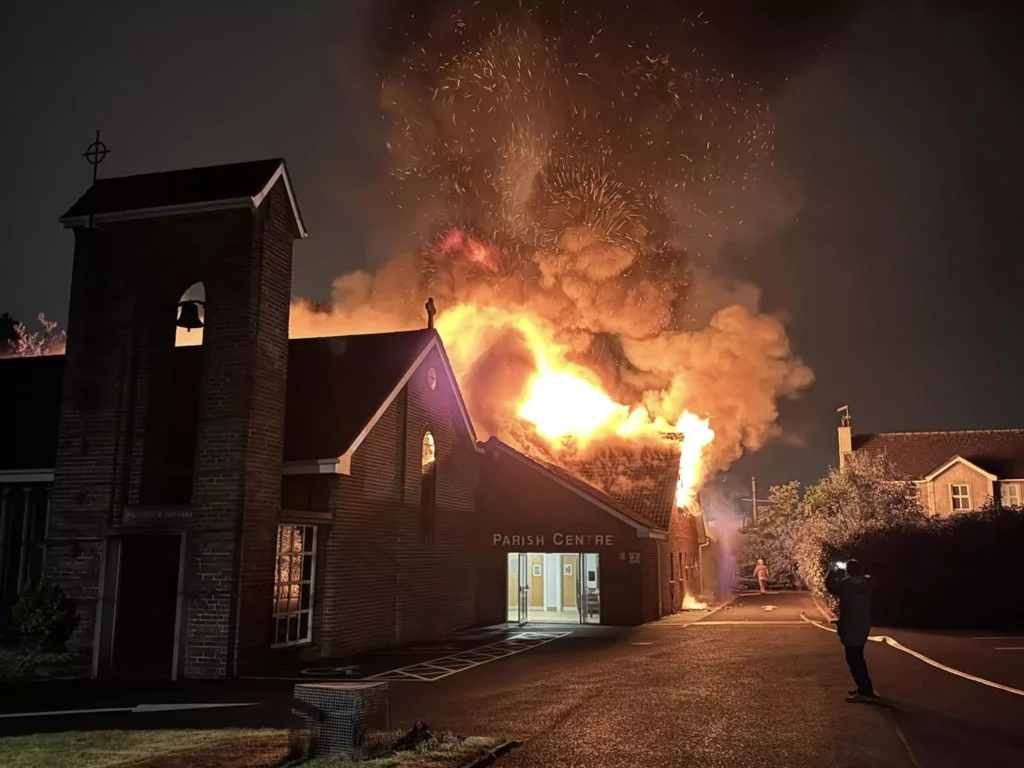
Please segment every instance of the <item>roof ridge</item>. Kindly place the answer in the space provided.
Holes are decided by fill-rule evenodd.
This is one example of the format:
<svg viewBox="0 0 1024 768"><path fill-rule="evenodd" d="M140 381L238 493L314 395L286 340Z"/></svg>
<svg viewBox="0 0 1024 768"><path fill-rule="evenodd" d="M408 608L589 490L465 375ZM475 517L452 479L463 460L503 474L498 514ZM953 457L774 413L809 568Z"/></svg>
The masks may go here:
<svg viewBox="0 0 1024 768"><path fill-rule="evenodd" d="M154 176L219 168L226 168L264 163L269 164L273 162L284 165L285 161L284 157L266 157L256 159L239 161L227 163L216 163L209 165L198 165L180 168L176 168L115 176L104 176L97 179L96 184L111 181L117 181L144 176Z"/></svg>

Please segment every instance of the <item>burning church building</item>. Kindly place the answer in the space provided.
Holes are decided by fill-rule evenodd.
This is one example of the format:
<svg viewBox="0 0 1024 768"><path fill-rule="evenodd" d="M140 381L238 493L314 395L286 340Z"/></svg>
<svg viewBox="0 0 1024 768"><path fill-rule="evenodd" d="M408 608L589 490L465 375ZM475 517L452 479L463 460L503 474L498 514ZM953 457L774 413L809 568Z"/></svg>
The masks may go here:
<svg viewBox="0 0 1024 768"><path fill-rule="evenodd" d="M525 452L495 438L480 442L430 306L426 329L288 340L293 243L307 233L284 161L270 160L100 180L60 219L76 235L66 354L0 360L0 393L7 409L0 459L0 576L5 606L32 583L56 583L73 599L80 619L72 643L91 657L93 676L203 678L257 674L281 660L327 657L432 638L472 625L547 620L635 625L670 613L702 589L701 544L707 544L686 462L686 440L633 451L610 448L563 461ZM175 346L182 328L201 336L201 345ZM202 301L187 291L200 283Z"/></svg>

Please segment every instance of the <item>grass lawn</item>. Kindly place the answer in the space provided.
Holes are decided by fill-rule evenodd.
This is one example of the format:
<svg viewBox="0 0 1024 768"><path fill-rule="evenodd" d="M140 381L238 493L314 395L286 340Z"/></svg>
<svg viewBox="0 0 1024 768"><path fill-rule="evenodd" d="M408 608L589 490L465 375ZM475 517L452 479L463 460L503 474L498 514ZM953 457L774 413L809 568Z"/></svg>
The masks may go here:
<svg viewBox="0 0 1024 768"><path fill-rule="evenodd" d="M155 758L167 756L156 765L201 765L204 761L193 758L197 751L204 757L220 752L248 755L254 748L264 753L279 745L279 753L268 765L272 765L287 754L288 736L287 731L230 730L141 730L137 731L73 731L57 733L46 733L0 738L0 766L7 768L105 768L111 766L147 765ZM193 753L186 762L182 753ZM236 765L251 765L260 763L243 762Z"/></svg>
<svg viewBox="0 0 1024 768"><path fill-rule="evenodd" d="M414 750L398 752L390 756L354 762L343 757L321 758L284 763L287 768L459 768L506 741L506 739L483 737L472 737L464 738L442 733L437 734Z"/></svg>
<svg viewBox="0 0 1024 768"><path fill-rule="evenodd" d="M271 730L141 730L137 731L87 731L39 734L0 738L0 765L4 768L107 768L111 767L198 768L458 768L502 743L504 739L481 737L462 738L449 734L437 734L415 749L380 758L355 762L342 757L313 759L301 761L287 759L289 748L288 731Z"/></svg>

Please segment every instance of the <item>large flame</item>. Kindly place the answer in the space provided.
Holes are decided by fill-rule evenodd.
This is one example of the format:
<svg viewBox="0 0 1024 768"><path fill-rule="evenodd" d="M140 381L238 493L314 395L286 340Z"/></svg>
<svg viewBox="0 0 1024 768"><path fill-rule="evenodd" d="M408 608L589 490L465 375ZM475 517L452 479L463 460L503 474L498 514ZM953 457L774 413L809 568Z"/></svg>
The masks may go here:
<svg viewBox="0 0 1024 768"><path fill-rule="evenodd" d="M497 334L513 331L520 335L531 360L533 371L515 404L515 413L556 451L568 444L578 447L607 436L660 438L677 442L682 437L675 504L680 507L691 506L704 474L704 450L715 437L708 421L684 410L674 422L660 415L653 415L643 406L632 407L615 401L602 387L597 377L588 369L569 360L571 348L557 340L556 331L547 321L525 308L504 308L463 303L438 316L437 327L446 345L456 374L461 380L490 345Z"/></svg>

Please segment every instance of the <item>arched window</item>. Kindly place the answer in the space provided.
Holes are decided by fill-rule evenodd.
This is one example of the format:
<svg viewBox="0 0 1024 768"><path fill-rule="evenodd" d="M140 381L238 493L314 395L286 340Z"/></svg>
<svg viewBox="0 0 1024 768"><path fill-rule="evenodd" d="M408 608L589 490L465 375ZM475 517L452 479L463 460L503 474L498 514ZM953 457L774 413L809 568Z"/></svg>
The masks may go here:
<svg viewBox="0 0 1024 768"><path fill-rule="evenodd" d="M435 516L436 480L436 451L435 442L432 435L429 431L424 434L422 443L421 462L421 492L420 501L422 529L425 543L432 544L434 538Z"/></svg>

